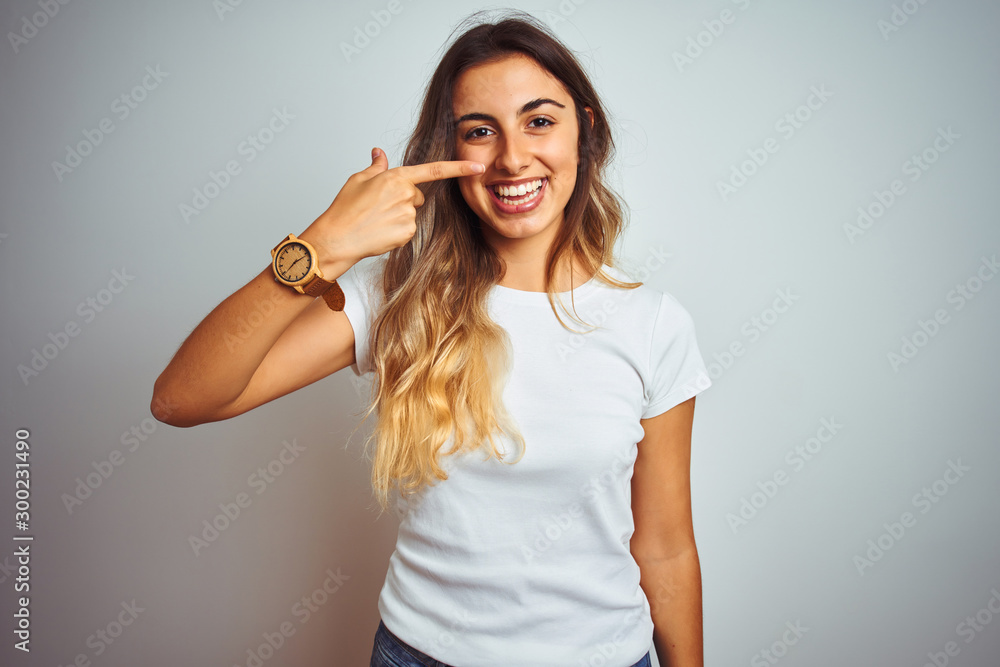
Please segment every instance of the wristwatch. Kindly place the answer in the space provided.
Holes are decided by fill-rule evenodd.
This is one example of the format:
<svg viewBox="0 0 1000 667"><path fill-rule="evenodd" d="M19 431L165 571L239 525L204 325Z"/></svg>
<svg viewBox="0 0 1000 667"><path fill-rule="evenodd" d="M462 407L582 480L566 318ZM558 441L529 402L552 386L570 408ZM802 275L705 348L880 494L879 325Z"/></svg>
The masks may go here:
<svg viewBox="0 0 1000 667"><path fill-rule="evenodd" d="M318 266L317 253L311 244L290 234L271 250L272 266L276 281L291 287L301 294L313 297L321 296L330 308L335 311L343 311L346 297L337 282L326 280Z"/></svg>

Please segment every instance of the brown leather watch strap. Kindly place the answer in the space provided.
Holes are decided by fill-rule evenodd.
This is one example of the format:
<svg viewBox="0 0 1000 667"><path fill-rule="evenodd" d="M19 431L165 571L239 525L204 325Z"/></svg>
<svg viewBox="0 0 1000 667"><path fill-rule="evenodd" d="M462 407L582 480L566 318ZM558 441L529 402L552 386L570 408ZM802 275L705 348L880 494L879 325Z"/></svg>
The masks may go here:
<svg viewBox="0 0 1000 667"><path fill-rule="evenodd" d="M345 302L345 296L342 290L335 280L331 282L321 277L316 276L308 285L303 288L303 293L311 297L322 296L329 307L335 311L339 311L343 310Z"/></svg>
<svg viewBox="0 0 1000 667"><path fill-rule="evenodd" d="M322 294L323 299L332 310L339 312L344 310L345 302L346 301L344 293L338 283L334 281L331 287Z"/></svg>
<svg viewBox="0 0 1000 667"><path fill-rule="evenodd" d="M318 276L317 276L303 287L303 293L309 296L315 297L320 296L330 288L335 283Z"/></svg>

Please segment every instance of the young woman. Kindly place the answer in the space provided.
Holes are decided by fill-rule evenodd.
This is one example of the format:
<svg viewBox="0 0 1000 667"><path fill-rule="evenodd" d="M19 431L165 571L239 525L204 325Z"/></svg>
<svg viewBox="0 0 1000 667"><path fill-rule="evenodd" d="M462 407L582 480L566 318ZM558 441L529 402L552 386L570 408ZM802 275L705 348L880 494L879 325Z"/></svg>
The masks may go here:
<svg viewBox="0 0 1000 667"><path fill-rule="evenodd" d="M234 417L351 365L353 373L375 373L372 483L382 508L394 507L402 523L379 602L381 613L370 665L505 666L649 665L651 643L664 667L702 666L701 574L691 519L689 465L695 395L710 385L689 314L671 295L629 280L614 264L613 250L624 223L620 200L602 181L613 147L607 114L588 78L570 51L530 16L473 25L452 42L433 75L401 166L390 170L385 153L374 148L371 165L350 177L329 208L297 238L290 236L275 249L272 265L218 306L190 335L155 384L153 414L170 424L187 426ZM275 303L273 314L239 347L239 359L223 350L223 333L265 299Z"/></svg>

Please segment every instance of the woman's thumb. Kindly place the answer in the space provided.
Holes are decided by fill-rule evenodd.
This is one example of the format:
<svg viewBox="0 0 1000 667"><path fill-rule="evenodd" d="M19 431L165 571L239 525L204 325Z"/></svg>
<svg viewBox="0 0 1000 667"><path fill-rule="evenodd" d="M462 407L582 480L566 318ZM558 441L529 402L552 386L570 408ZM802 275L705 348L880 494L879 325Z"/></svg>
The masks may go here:
<svg viewBox="0 0 1000 667"><path fill-rule="evenodd" d="M377 147L372 149L372 167L377 167L376 173L386 170L388 167L387 157L383 151Z"/></svg>

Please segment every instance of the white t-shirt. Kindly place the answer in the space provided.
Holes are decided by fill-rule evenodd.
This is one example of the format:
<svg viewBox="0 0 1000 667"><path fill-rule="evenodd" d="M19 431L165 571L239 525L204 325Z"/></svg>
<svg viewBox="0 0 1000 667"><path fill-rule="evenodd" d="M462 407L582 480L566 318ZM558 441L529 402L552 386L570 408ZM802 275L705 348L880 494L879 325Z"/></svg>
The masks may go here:
<svg viewBox="0 0 1000 667"><path fill-rule="evenodd" d="M593 279L573 291L578 316L602 328L577 335L560 326L544 293L520 291L496 285L489 294L489 315L510 334L513 366L502 398L525 439L525 457L512 465L489 459L481 452L441 458L448 477L405 501L395 492L399 531L378 605L384 625L408 644L442 662L460 667L632 665L651 649L653 628L649 604L639 584L641 573L628 548L633 529L630 479L643 431L639 420L663 413L712 385L697 344L692 318L674 297L645 285L633 290L616 289ZM382 261L359 262L339 280L346 297L345 312L356 334L356 375L374 371L368 349L373 304L382 302L375 280ZM585 330L560 311L563 320L577 331ZM512 459L518 453L513 442L503 439ZM605 267L615 278L628 279L622 272ZM570 292L560 295L569 309Z"/></svg>

